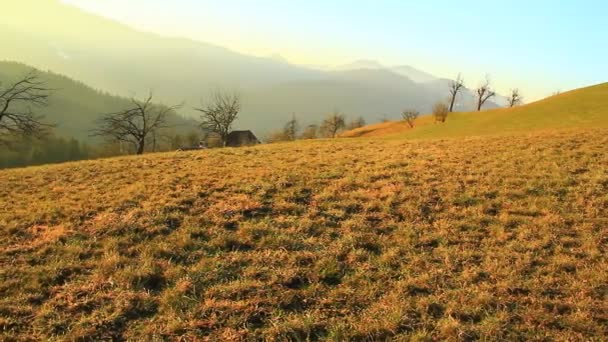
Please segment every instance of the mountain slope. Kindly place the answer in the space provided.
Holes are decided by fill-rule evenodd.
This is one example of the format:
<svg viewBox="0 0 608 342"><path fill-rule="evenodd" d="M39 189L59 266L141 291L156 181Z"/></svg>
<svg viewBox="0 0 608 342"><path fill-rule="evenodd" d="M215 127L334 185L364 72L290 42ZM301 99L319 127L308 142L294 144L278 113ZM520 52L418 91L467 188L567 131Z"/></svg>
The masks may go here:
<svg viewBox="0 0 608 342"><path fill-rule="evenodd" d="M416 83L426 83L438 80L438 77L417 69L408 65L403 65L388 67L374 60L357 60L350 63L338 66L332 69L336 71L349 71L362 69L381 70L385 70L393 72L405 77Z"/></svg>
<svg viewBox="0 0 608 342"><path fill-rule="evenodd" d="M339 110L352 118L362 116L369 122L373 122L386 118L396 118L404 108L410 107L423 111L429 111L437 97L436 93L429 91L408 79L387 70L358 69L349 71L333 72L325 79L305 81L297 81L280 84L276 86L249 93L246 102L250 109L255 115L243 118L241 122L248 122L262 118L272 119L283 116L287 113L295 113L304 124L308 124L320 121L330 111Z"/></svg>
<svg viewBox="0 0 608 342"><path fill-rule="evenodd" d="M608 127L608 83L607 83L563 93L531 104L512 108L498 109L482 112L451 113L445 124L434 124L431 117L425 117L421 118L414 129L409 129L403 122L395 122L369 126L345 133L344 136L352 137L357 136L378 136L399 134L403 137L414 138L428 138L498 134L508 132L521 132L547 129L589 127Z"/></svg>
<svg viewBox="0 0 608 342"><path fill-rule="evenodd" d="M403 77L416 84L418 91L423 91L431 92L434 97L431 103L427 100L427 107L431 108L437 101L444 100L449 97L449 87L452 80L440 78L407 65L388 67L383 65L376 61L370 60L359 60L348 64L334 68L339 71L357 71L366 70L369 72L376 72L380 74L385 74L389 72ZM475 108L476 104L476 95L473 90L465 88L461 92L455 104L455 111L466 111ZM487 102L484 106L485 109L506 106L508 100L503 96L499 94ZM412 106L413 109L421 110L420 107ZM413 95L408 98L417 98Z"/></svg>
<svg viewBox="0 0 608 342"><path fill-rule="evenodd" d="M402 65L400 66L395 66L390 68L392 71L402 75L410 79L415 82L420 83L425 83L432 82L438 78L435 76L407 65Z"/></svg>
<svg viewBox="0 0 608 342"><path fill-rule="evenodd" d="M239 54L217 46L180 38L169 38L134 30L120 23L94 15L55 0L26 0L8 7L7 17L18 19L0 21L0 38L4 45L3 54L5 59L13 59L68 75L83 81L97 88L106 89L119 93L146 91L152 88L172 99L184 99L180 90L186 86L198 92L196 96L203 96L206 89L216 86L256 86L289 80L294 77L303 78L317 73L268 58L258 58ZM86 27L86 30L75 30L74 27ZM40 11L30 11L34 5Z"/></svg>
<svg viewBox="0 0 608 342"><path fill-rule="evenodd" d="M291 65L275 58L260 58L241 54L216 46L184 39L170 38L137 31L119 23L93 15L55 0L25 0L11 2L3 11L3 18L0 22L0 45L2 49L2 58L17 61L66 75L99 89L120 95L141 94L153 89L159 98L166 102L186 102L183 114L194 116L198 113L192 110L214 89L237 89L245 99L242 115L236 126L261 133L281 126L295 113L309 123L321 121L329 111L341 109L351 116L363 116L371 123L380 117L397 118L402 109L409 108L427 112L436 101L447 98L447 88L435 88L412 84L410 79L402 74L406 69L361 68L374 62L354 64L346 73L358 72L367 69L366 76L350 80L341 72L322 71ZM324 93L310 86L323 83ZM370 89L372 84L377 88L363 94L360 89ZM361 106L362 99L375 106ZM411 77L429 77L420 72ZM379 82L382 77L388 78Z"/></svg>
<svg viewBox="0 0 608 342"><path fill-rule="evenodd" d="M0 41L3 47L3 58L18 61L44 69L49 69L82 81L96 88L120 94L144 93L151 89L166 102L188 102L184 112L194 113L191 108L200 104L200 100L217 88L238 90L245 93L249 88L257 89L296 79L303 80L320 77L320 72L297 67L269 58L257 58L236 53L220 47L184 39L162 37L154 34L139 32L113 21L98 17L54 0L27 0L8 7L8 18L22 18L0 22ZM41 11L31 12L32 6L38 7ZM86 27L86 30L75 30L74 27Z"/></svg>
<svg viewBox="0 0 608 342"><path fill-rule="evenodd" d="M45 81L47 87L53 89L48 107L36 108L36 114L44 116L44 121L56 125L54 133L59 136L67 138L72 137L82 141L90 141L89 132L95 125L95 121L101 114L113 112L130 107L130 100L98 91L82 83L73 80L67 77L50 72L38 71L41 80ZM32 71L32 67L20 63L0 61L0 80L4 85ZM173 125L181 129L186 126L192 126L192 121L174 115L171 120Z"/></svg>

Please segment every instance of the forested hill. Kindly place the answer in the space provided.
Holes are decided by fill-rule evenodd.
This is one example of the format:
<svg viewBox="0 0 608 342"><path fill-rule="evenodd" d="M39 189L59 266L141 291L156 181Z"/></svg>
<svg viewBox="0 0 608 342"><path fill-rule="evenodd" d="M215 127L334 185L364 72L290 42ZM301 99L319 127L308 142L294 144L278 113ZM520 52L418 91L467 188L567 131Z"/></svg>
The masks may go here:
<svg viewBox="0 0 608 342"><path fill-rule="evenodd" d="M131 105L129 99L113 95L93 89L83 83L49 71L38 71L40 79L46 82L46 86L53 89L53 93L49 100L48 107L35 108L35 113L44 117L44 121L55 125L54 135L66 138L74 138L84 142L95 142L90 136L90 130L94 128L96 119L102 114L116 111L127 108ZM0 83L5 85L30 72L35 69L24 64L14 62L0 61ZM177 131L190 130L195 123L191 121L176 115L172 115L172 123ZM148 94L126 94L141 97Z"/></svg>
<svg viewBox="0 0 608 342"><path fill-rule="evenodd" d="M115 146L103 144L102 139L91 137L91 131L96 125L96 121L100 115L126 109L133 105L128 98L116 96L96 90L82 83L61 75L46 71L40 71L21 63L0 61L0 88L9 86L19 79L35 70L40 80L45 82L45 87L52 89L52 95L49 99L48 106L32 108L35 114L43 117L41 121L54 125L50 135L43 140L29 139L12 144L10 149L5 146L0 146L0 168L33 165L77 160L122 154ZM192 135L198 131L197 124L194 120L184 118L174 112L169 119L171 128L163 132L163 146L158 149L163 150L175 148L175 143L183 143L186 135ZM148 94L127 94L141 98ZM189 140L197 140L195 137Z"/></svg>

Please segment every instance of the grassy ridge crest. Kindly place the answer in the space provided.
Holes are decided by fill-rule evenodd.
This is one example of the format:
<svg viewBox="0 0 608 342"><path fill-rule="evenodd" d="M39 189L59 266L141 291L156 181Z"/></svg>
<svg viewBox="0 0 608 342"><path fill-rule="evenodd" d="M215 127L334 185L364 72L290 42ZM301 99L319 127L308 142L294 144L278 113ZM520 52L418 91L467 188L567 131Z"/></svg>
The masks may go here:
<svg viewBox="0 0 608 342"><path fill-rule="evenodd" d="M415 128L411 129L403 122L394 122L382 123L343 133L343 137L389 137L414 139L418 138L435 138L486 135L543 130L588 127L608 127L608 82L598 85L574 90L557 95L519 107L498 109L479 112L463 112L451 113L445 124L434 123L432 117L426 116L419 119Z"/></svg>

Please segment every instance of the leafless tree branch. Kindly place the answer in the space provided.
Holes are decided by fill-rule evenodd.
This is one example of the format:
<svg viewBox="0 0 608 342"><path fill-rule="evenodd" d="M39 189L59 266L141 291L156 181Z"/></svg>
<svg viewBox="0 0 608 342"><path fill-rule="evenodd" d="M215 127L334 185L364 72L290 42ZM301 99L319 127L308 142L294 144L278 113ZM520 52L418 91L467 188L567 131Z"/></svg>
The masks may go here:
<svg viewBox="0 0 608 342"><path fill-rule="evenodd" d="M122 111L102 115L98 121L98 127L91 131L91 136L102 136L114 141L121 141L133 145L137 154L143 154L150 138L156 136L159 130L170 127L169 122L170 115L183 106L181 105L166 106L153 103L153 94L151 91L147 97L142 100L131 98L132 108L126 109Z"/></svg>
<svg viewBox="0 0 608 342"><path fill-rule="evenodd" d="M449 85L450 97L450 103L449 112L453 112L454 107L456 99L459 93L464 87L464 81L461 74L458 74L456 80L451 81Z"/></svg>
<svg viewBox="0 0 608 342"><path fill-rule="evenodd" d="M403 118L411 128L413 128L415 124L416 119L418 118L420 113L418 111L414 110L406 110L402 112L402 116Z"/></svg>
<svg viewBox="0 0 608 342"><path fill-rule="evenodd" d="M324 136L331 138L335 138L340 131L344 129L346 125L345 116L338 111L335 111L327 117L322 123L320 129Z"/></svg>
<svg viewBox="0 0 608 342"><path fill-rule="evenodd" d="M53 125L42 122L42 116L39 116L34 113L33 107L44 107L48 105L48 100L52 93L52 89L48 88L44 82L36 71L32 71L21 78L5 87L0 84L0 144L8 144L10 140L18 136L31 136L40 138L47 134L49 130Z"/></svg>
<svg viewBox="0 0 608 342"><path fill-rule="evenodd" d="M511 108L516 106L522 103L523 102L523 98L520 93L519 89L515 88L516 89L512 89L511 92L508 103Z"/></svg>
<svg viewBox="0 0 608 342"><path fill-rule="evenodd" d="M488 75L487 74L485 81L478 87L476 91L477 93L477 111L481 111L482 106L491 98L495 96L496 94L491 88L490 79Z"/></svg>
<svg viewBox="0 0 608 342"><path fill-rule="evenodd" d="M225 146L227 138L232 128L233 123L236 120L241 109L241 99L240 95L234 92L230 93L226 92L216 91L212 95L209 101L200 108L194 108L201 113L201 127L204 131L219 134L223 146Z"/></svg>

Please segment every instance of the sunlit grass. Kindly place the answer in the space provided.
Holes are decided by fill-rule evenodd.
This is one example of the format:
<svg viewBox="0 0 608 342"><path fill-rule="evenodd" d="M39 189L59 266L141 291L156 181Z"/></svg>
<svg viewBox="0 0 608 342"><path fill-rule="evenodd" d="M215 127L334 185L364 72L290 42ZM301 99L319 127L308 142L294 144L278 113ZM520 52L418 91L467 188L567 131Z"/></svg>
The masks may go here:
<svg viewBox="0 0 608 342"><path fill-rule="evenodd" d="M608 333L607 288L608 134L605 128L486 138L399 141L362 139L289 143L249 148L158 154L0 171L0 335L4 340L165 339L253 340L383 340L389 338L428 340L599 340Z"/></svg>
<svg viewBox="0 0 608 342"><path fill-rule="evenodd" d="M345 136L385 137L403 139L459 137L469 136L490 135L541 130L577 128L586 127L608 127L608 83L581 89L551 97L547 99L519 107L478 112L458 113L450 113L446 123L435 123L431 116L422 117L418 120L414 129L410 129L405 122L390 122L373 125L345 133Z"/></svg>

